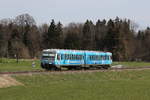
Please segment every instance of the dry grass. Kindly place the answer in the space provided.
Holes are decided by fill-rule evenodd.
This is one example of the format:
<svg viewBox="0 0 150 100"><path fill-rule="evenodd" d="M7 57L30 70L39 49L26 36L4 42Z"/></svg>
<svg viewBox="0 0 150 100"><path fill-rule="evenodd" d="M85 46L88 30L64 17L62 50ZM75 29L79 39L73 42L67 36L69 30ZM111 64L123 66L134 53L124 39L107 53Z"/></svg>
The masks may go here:
<svg viewBox="0 0 150 100"><path fill-rule="evenodd" d="M12 86L24 85L23 84L15 80L15 79L8 75L3 75L1 76L0 77L0 88L4 88Z"/></svg>

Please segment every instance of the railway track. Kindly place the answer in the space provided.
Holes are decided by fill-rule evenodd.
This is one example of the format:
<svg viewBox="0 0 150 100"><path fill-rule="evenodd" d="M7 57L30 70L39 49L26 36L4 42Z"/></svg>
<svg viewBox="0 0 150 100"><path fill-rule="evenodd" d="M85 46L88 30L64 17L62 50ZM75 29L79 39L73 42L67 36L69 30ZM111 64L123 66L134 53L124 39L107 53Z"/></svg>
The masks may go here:
<svg viewBox="0 0 150 100"><path fill-rule="evenodd" d="M91 72L96 72L111 71L116 71L131 70L139 70L150 69L150 65L149 67L133 67L135 68L131 67L127 67L117 68L101 69L95 69L81 70L68 70L54 71L41 70L31 71L23 71L9 72L0 72L0 75L19 75L23 74L21 75L28 74L35 74L50 73L58 74L65 73L76 73Z"/></svg>

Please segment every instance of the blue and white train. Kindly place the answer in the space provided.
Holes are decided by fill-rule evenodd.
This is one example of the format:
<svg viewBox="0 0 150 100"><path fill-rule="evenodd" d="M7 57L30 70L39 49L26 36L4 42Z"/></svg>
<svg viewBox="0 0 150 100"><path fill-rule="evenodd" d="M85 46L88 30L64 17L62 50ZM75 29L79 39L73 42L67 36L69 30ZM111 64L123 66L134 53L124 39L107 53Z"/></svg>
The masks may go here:
<svg viewBox="0 0 150 100"><path fill-rule="evenodd" d="M55 49L45 49L44 51L43 49L41 60L41 67L47 69L61 69L61 67L65 67L69 69L75 69L86 68L84 69L93 68L107 68L105 69L109 68L112 63L112 53L108 52L91 51L77 50L71 50Z"/></svg>

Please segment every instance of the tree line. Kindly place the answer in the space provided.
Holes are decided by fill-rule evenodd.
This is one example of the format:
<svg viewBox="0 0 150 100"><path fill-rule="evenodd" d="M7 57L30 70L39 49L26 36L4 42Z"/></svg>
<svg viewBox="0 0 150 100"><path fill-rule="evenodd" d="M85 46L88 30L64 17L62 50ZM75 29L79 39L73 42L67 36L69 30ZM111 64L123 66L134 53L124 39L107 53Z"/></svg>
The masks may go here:
<svg viewBox="0 0 150 100"><path fill-rule="evenodd" d="M98 21L94 24L91 20L86 20L86 22L84 23L71 23L67 26L63 26L61 22L56 23L54 20L51 20L50 24L47 24L37 25L33 17L28 14L22 14L13 19L4 19L0 20L0 57L3 58L3 57L10 58L35 58L35 57L39 58L43 49L57 48L58 49L68 49L85 50L108 51L113 53L113 60L118 61L150 61L150 44L149 46L150 40L150 28L148 27L147 29L143 30L139 30L138 32L134 30L135 25L133 25L131 20L127 19L119 19L121 18L117 17L114 19L104 20L106 19L100 20L96 20Z"/></svg>

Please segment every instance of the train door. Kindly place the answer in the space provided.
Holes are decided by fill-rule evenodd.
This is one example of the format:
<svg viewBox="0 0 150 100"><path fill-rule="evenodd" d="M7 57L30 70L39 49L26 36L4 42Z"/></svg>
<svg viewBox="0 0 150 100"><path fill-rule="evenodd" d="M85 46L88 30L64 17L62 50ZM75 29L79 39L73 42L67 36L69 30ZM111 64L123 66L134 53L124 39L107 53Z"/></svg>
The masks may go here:
<svg viewBox="0 0 150 100"><path fill-rule="evenodd" d="M84 61L84 67L89 67L88 62L88 57L89 55L85 52L83 57Z"/></svg>
<svg viewBox="0 0 150 100"><path fill-rule="evenodd" d="M61 57L60 64L63 65L65 64L65 54L61 54Z"/></svg>

